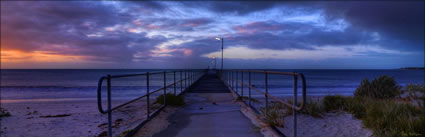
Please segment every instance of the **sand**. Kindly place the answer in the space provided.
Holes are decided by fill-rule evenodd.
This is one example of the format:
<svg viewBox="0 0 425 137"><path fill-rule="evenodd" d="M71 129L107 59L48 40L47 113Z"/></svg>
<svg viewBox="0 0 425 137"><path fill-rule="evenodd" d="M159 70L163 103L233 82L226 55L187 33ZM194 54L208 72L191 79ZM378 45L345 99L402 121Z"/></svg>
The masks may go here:
<svg viewBox="0 0 425 137"><path fill-rule="evenodd" d="M332 113L324 113L323 118L316 118L311 116L298 113L297 116L297 136L300 137L369 137L373 135L373 131L369 129L364 127L361 120L356 118L349 113L345 112L336 112ZM293 115L291 115L284 118L284 127L277 127L278 130L282 132L285 136L289 137L293 137ZM307 98L307 100L314 101L316 102L321 100L324 96L312 96ZM255 98L261 102L260 104L255 104L256 108L264 107L265 98ZM273 136L272 131L267 129L263 127L263 128L268 134L263 133L263 135L268 136ZM292 99L292 97L282 97L283 100L287 100ZM255 122L252 118L251 120L258 125L263 125L261 122ZM249 115L255 112L250 112ZM257 115L258 118L262 116ZM300 102L301 98L298 99Z"/></svg>
<svg viewBox="0 0 425 137"><path fill-rule="evenodd" d="M369 129L363 127L361 120L355 118L349 113L343 112L338 113L326 113L323 118L315 118L309 115L297 114L297 136L302 137L368 137L372 136L373 132ZM288 137L293 137L293 116L287 116L284 121L284 128L277 128Z"/></svg>
<svg viewBox="0 0 425 137"><path fill-rule="evenodd" d="M65 101L46 101L22 102L2 103L2 107L8 110L13 116L2 118L0 130L2 137L28 136L39 137L51 136L70 137L76 137L97 136L106 131L107 125L107 115L98 113L96 100L67 100ZM308 115L298 114L298 136L305 137L326 137L330 136L341 137L368 137L372 135L372 130L363 127L361 120L355 118L350 114L342 111L338 113L326 113L324 118L315 118ZM118 135L127 130L135 127L145 119L146 113L146 106L145 101L137 101L124 108L113 112L113 129L114 135ZM147 127L158 127L154 129L148 129L150 133L140 136L151 136L167 126L168 122L164 119L175 110L165 109L165 111L170 111L170 113L160 113L159 120L161 124ZM289 137L293 136L292 116L285 117L285 128L279 128L285 135ZM252 122L256 125L260 127L263 135L270 136L276 135L262 124ZM249 118L253 121L258 121L258 117L256 118L251 115ZM242 107L242 112L246 113L248 108ZM152 108L156 109L160 105L156 105ZM250 111L248 114L254 113Z"/></svg>
<svg viewBox="0 0 425 137"><path fill-rule="evenodd" d="M68 100L66 101L47 101L25 102L2 103L2 107L8 110L13 116L2 118L1 127L2 137L28 136L37 137L55 136L62 137L82 137L91 136L89 137L97 136L107 130L107 114L101 114L98 110L96 100ZM118 135L125 131L134 127L146 118L146 105L145 101L137 101L123 108L113 112L112 116L113 120L113 131L114 135ZM156 105L152 108L157 108L160 106ZM115 102L115 104L121 103L123 102Z"/></svg>

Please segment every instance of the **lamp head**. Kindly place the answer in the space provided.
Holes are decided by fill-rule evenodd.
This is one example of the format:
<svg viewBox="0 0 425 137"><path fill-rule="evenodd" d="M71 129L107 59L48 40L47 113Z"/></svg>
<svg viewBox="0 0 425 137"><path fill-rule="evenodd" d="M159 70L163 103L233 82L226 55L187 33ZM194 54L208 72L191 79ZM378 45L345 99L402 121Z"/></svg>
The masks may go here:
<svg viewBox="0 0 425 137"><path fill-rule="evenodd" d="M216 38L217 40L221 40L221 38Z"/></svg>

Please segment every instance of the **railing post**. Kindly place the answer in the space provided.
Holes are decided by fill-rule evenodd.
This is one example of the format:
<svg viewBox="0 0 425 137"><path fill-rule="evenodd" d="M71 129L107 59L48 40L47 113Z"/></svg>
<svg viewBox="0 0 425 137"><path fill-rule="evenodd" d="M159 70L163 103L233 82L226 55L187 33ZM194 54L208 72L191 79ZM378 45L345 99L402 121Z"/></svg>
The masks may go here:
<svg viewBox="0 0 425 137"><path fill-rule="evenodd" d="M176 71L173 72L174 78L173 76L174 81L173 86L174 84L174 95L176 95Z"/></svg>
<svg viewBox="0 0 425 137"><path fill-rule="evenodd" d="M227 72L226 76L227 78L227 84L230 85L230 77L229 73L231 72Z"/></svg>
<svg viewBox="0 0 425 137"><path fill-rule="evenodd" d="M107 75L107 103L108 111L107 109L108 113L108 136L111 137L113 136L112 131L112 119L111 112L112 114L111 98L111 75Z"/></svg>
<svg viewBox="0 0 425 137"><path fill-rule="evenodd" d="M241 95L243 98L243 87L244 89L243 82L243 71L241 71Z"/></svg>
<svg viewBox="0 0 425 137"><path fill-rule="evenodd" d="M149 89L150 91L149 87L150 89L149 80L149 72L147 72L146 75L146 87L147 89L146 90L147 94L146 92L147 96L147 119L150 119L150 98L149 100L150 96Z"/></svg>
<svg viewBox="0 0 425 137"><path fill-rule="evenodd" d="M295 137L297 137L297 113L296 109L297 103L297 76L294 76L294 97L293 108L293 112L294 116L293 118L294 128L293 126L294 130L293 135Z"/></svg>
<svg viewBox="0 0 425 137"><path fill-rule="evenodd" d="M236 93L240 94L238 92L238 79L239 81L238 73L240 72L236 71L236 88L235 86L236 91L235 89Z"/></svg>
<svg viewBox="0 0 425 137"><path fill-rule="evenodd" d="M166 105L166 93L167 95L166 91L167 87L166 86L166 71L164 71L163 75L163 79L164 93L164 97L163 95L164 101L164 105Z"/></svg>
<svg viewBox="0 0 425 137"><path fill-rule="evenodd" d="M251 87L251 72L248 72L248 80L249 78L248 83L249 97L249 106L251 106L251 90L250 85Z"/></svg>
<svg viewBox="0 0 425 137"><path fill-rule="evenodd" d="M181 89L180 93L183 92L183 80L182 75L183 71L180 71L180 91Z"/></svg>
<svg viewBox="0 0 425 137"><path fill-rule="evenodd" d="M227 72L228 78L228 85L231 86L231 71L229 71Z"/></svg>
<svg viewBox="0 0 425 137"><path fill-rule="evenodd" d="M185 89L184 87L185 91L187 87L187 70L184 70L184 85Z"/></svg>
<svg viewBox="0 0 425 137"><path fill-rule="evenodd" d="M231 71L232 79L232 83L231 86L232 84L231 88L234 89L234 78L233 71Z"/></svg>
<svg viewBox="0 0 425 137"><path fill-rule="evenodd" d="M268 108L269 110L268 103L268 73L267 72L263 72L265 73L265 100L266 112L266 116L268 113Z"/></svg>

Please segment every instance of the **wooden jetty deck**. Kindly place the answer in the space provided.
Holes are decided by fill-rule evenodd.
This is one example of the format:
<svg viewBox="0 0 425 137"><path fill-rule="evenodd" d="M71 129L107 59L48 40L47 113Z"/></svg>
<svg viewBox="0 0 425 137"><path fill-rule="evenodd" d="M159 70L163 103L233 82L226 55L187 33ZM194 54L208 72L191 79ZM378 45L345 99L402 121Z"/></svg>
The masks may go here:
<svg viewBox="0 0 425 137"><path fill-rule="evenodd" d="M253 137L263 136L253 124L252 124L249 119L244 116L240 110L240 105L234 102L234 100L229 90L225 85L218 77L216 73L210 71L199 80L188 92L185 96L186 105L170 116L168 119L171 124L164 130L154 135L154 137L171 137L169 136L181 137Z"/></svg>

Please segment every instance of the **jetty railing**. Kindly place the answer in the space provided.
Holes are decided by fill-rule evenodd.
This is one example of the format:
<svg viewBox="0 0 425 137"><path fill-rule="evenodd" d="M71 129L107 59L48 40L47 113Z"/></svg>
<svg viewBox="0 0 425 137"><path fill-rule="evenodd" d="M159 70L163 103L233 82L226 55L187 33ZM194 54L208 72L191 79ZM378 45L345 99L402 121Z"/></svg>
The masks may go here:
<svg viewBox="0 0 425 137"><path fill-rule="evenodd" d="M147 114L145 119L135 128L129 133L125 136L133 136L144 124L150 120L159 113L162 109L166 107L166 100L167 88L173 88L174 94L175 96L177 92L177 88L178 84L180 88L180 94L182 94L186 91L198 80L205 74L206 70L196 69L189 69L187 70L166 71L158 72L149 72L138 74L116 75L107 75L100 78L98 82L97 93L97 101L98 109L100 113L108 115L108 131L107 135L111 137L113 136L112 127L112 112L129 104L137 101L143 99L141 98L146 98L146 108ZM141 96L121 104L114 107L112 107L111 103L112 99L111 95L112 89L112 79L129 78L132 77L146 77L146 84L145 82L146 89L145 94ZM162 106L158 109L153 112L150 112L150 95L159 91L163 91L163 98L164 102ZM151 91L150 87L150 75L162 75L163 86L158 89ZM107 110L104 109L102 103L102 87L105 80L106 84L107 100L106 98L107 106ZM167 83L167 74L171 74L169 73L173 74L173 83ZM178 80L176 74L180 75Z"/></svg>
<svg viewBox="0 0 425 137"><path fill-rule="evenodd" d="M253 90L263 95L265 99L265 111L263 112L266 116L270 108L269 105L269 99L272 99L292 109L293 113L294 127L293 136L296 137L297 135L297 112L302 110L305 104L306 100L306 81L304 75L301 73L282 72L272 71L250 70L217 70L219 75L221 79L229 88L233 92L237 95L243 100L244 96L244 87L248 87L248 103L247 105L251 107L258 114L261 112L253 106L252 103L252 96L251 91ZM292 76L293 78L293 103L292 104L272 95L268 93L269 88L268 86L269 82L268 80L269 75L273 75ZM252 84L252 79L251 77L252 73L260 74L264 74L264 92L253 85ZM297 88L298 90L298 77L302 78L301 79L302 85L302 100L300 106L297 106L298 93ZM244 75L248 75L248 76L244 78ZM276 128L275 130L280 133ZM247 102L243 101L245 104Z"/></svg>

